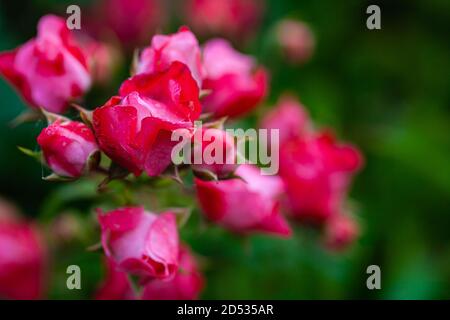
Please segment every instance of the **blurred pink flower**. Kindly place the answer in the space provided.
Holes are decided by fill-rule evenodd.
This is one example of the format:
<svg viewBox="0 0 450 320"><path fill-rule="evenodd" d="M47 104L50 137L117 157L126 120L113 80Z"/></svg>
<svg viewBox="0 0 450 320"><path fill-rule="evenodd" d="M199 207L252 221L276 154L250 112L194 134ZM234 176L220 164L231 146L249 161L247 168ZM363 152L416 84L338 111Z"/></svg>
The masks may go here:
<svg viewBox="0 0 450 320"><path fill-rule="evenodd" d="M215 181L206 181L196 178L195 182L199 203L204 213L210 220L238 233L259 232L276 234L282 236L290 236L291 232L290 228L279 209L279 203L278 199L283 192L283 183L277 176L264 176L260 174L260 169L254 166L245 164L238 167L235 174L242 178L237 178Z"/></svg>
<svg viewBox="0 0 450 320"><path fill-rule="evenodd" d="M112 45L102 42L96 41L92 39L88 39L85 44L86 51L89 57L90 61L90 68L92 76L95 83L103 85L108 83L113 75L118 66L121 61L120 53L118 49Z"/></svg>
<svg viewBox="0 0 450 320"><path fill-rule="evenodd" d="M147 300L192 300L197 299L204 286L204 280L198 269L197 263L194 257L190 251L186 246L181 246L179 254L179 269L175 276L171 279L164 280L157 279L149 281L145 286L142 295L142 299Z"/></svg>
<svg viewBox="0 0 450 320"><path fill-rule="evenodd" d="M136 298L134 293L129 279L126 273L117 269L117 266L113 260L106 258L106 278L97 291L95 295L95 299L100 300L133 300Z"/></svg>
<svg viewBox="0 0 450 320"><path fill-rule="evenodd" d="M89 32L97 38L104 40L112 35L117 39L119 43L128 49L134 50L138 46L143 45L152 35L156 31L163 25L166 19L166 9L162 0L101 0L98 5L94 7L87 17Z"/></svg>
<svg viewBox="0 0 450 320"><path fill-rule="evenodd" d="M220 35L229 37L231 39L241 39L252 35L259 26L264 10L264 1L260 0L187 0L185 12L186 12L188 23L198 32L204 34Z"/></svg>
<svg viewBox="0 0 450 320"><path fill-rule="evenodd" d="M86 90L90 87L91 79L88 69L87 59L79 44L74 40L73 36L67 27L64 19L53 15L46 15L40 19L38 26L38 35L13 51L0 53L0 73L16 87L26 101L33 107L41 107L51 112L60 113L64 112L70 101L83 95Z"/></svg>
<svg viewBox="0 0 450 320"><path fill-rule="evenodd" d="M330 219L327 223L325 227L325 245L331 250L339 251L345 249L355 241L359 234L359 226L356 220L351 217L343 214L339 214L334 217Z"/></svg>
<svg viewBox="0 0 450 320"><path fill-rule="evenodd" d="M330 132L312 133L289 141L283 144L280 151L280 175L285 183L288 207L292 216L302 221L317 223L322 223L336 214L340 211L353 175L362 165L362 156L356 148L350 145L338 143Z"/></svg>
<svg viewBox="0 0 450 320"><path fill-rule="evenodd" d="M292 63L297 64L303 63L310 59L313 53L315 45L315 39L313 34L308 25L300 21L288 19L284 19L277 24L276 29L276 35L278 43L287 59Z"/></svg>
<svg viewBox="0 0 450 320"><path fill-rule="evenodd" d="M302 135L306 132L310 131L310 121L306 110L293 96L287 95L283 95L278 101L276 106L265 115L261 122L260 128L269 130L275 129L279 129L279 144L282 145L283 143L298 137Z"/></svg>
<svg viewBox="0 0 450 320"><path fill-rule="evenodd" d="M178 257L179 247L178 232L174 213L168 212L162 213L158 215L145 211L143 207L127 207L114 210L104 214L100 210L98 216L101 228L101 234L103 248L108 258L112 259L117 265L119 271L125 271L140 276L143 282L147 281L153 278L167 278L171 277L176 273L178 266Z"/></svg>
<svg viewBox="0 0 450 320"><path fill-rule="evenodd" d="M43 241L35 225L30 223L18 221L4 220L0 220L0 297L10 299L38 299L43 298L44 293L47 268L46 259L46 249Z"/></svg>

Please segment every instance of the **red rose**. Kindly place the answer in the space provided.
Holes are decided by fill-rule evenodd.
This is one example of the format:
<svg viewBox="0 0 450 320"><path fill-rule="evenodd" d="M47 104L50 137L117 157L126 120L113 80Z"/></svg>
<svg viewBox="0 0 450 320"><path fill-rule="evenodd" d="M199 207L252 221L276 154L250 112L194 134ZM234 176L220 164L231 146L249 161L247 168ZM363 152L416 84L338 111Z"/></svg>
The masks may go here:
<svg viewBox="0 0 450 320"><path fill-rule="evenodd" d="M178 143L171 139L172 132L178 129L185 129L192 132L194 125L193 123L200 115L199 90L188 68L180 62L174 62L167 71L154 74L143 74L137 75L125 81L120 88L120 96L113 97L103 106L94 110L93 123L95 132L101 149L110 157L120 165L138 175L145 170L148 175L155 176L163 172L171 162L171 153L173 146Z"/></svg>
<svg viewBox="0 0 450 320"><path fill-rule="evenodd" d="M13 51L0 53L0 73L14 85L20 92L25 100L33 106L40 107L52 112L63 113L70 101L81 96L89 88L91 80L88 70L87 60L79 45L74 40L63 19L52 15L45 15L38 23L38 35Z"/></svg>
<svg viewBox="0 0 450 320"><path fill-rule="evenodd" d="M194 34L185 27L182 27L178 32L171 35L154 35L150 46L144 49L140 57L137 67L137 73L153 73L167 70L173 62L178 61L183 63L188 66L199 87L201 87L202 79L202 69L200 48L197 40Z"/></svg>
<svg viewBox="0 0 450 320"><path fill-rule="evenodd" d="M174 213L169 212L163 213L158 215L144 211L144 207L129 207L114 210L102 215L100 210L98 217L101 227L102 237L102 244L107 257L113 260L117 265L120 271L129 272L141 276L144 281L154 278L167 278L172 276L176 273L178 266L178 234L176 222Z"/></svg>
<svg viewBox="0 0 450 320"><path fill-rule="evenodd" d="M283 236L289 236L291 231L289 226L280 212L278 199L283 191L282 181L276 176L262 176L259 168L251 165L240 165L235 173L242 179L237 178L217 181L206 181L196 178L195 181L199 203L204 213L210 220L239 233L244 233L253 231L257 231L276 234Z"/></svg>
<svg viewBox="0 0 450 320"><path fill-rule="evenodd" d="M37 139L37 141L41 148L47 164L58 176L71 177L75 178L81 176L86 168L87 163L91 156L99 150L93 133L90 128L83 123L75 121L63 120L58 120L47 127L43 129Z"/></svg>
<svg viewBox="0 0 450 320"><path fill-rule="evenodd" d="M193 137L193 151L192 164L191 166L194 171L208 171L214 174L220 178L228 176L236 170L237 166L237 153L234 138L225 131L223 130L212 128L204 128L197 130Z"/></svg>
<svg viewBox="0 0 450 320"><path fill-rule="evenodd" d="M192 300L197 299L204 285L204 280L201 274L199 273L197 264L189 249L183 245L180 249L179 258L179 269L176 275L172 279L162 280L158 279L152 280L144 287L142 299L147 300Z"/></svg>
<svg viewBox="0 0 450 320"><path fill-rule="evenodd" d="M6 220L2 219L0 222L0 297L10 299L38 299L43 298L43 294L46 266L46 251L43 242L34 225L14 220Z"/></svg>
<svg viewBox="0 0 450 320"><path fill-rule="evenodd" d="M255 63L252 58L235 51L227 41L222 39L214 39L206 43L204 47L203 56L205 72L205 76L203 84L203 89L212 91L203 99L204 111L213 113L215 117L221 117L225 116L234 117L239 117L255 108L266 97L268 77L266 71L261 68L255 69Z"/></svg>

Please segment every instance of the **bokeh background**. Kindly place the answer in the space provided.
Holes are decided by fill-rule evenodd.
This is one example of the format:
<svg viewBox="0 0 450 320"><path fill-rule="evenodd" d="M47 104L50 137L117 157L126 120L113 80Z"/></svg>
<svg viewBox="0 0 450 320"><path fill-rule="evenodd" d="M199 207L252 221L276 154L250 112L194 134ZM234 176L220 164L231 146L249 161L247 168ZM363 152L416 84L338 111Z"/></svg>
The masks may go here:
<svg viewBox="0 0 450 320"><path fill-rule="evenodd" d="M270 298L283 299L423 299L450 298L450 55L449 47L450 17L450 2L446 0L376 1L381 8L382 29L371 31L366 28L366 8L375 1L354 0L343 1L325 0L266 0L262 24L250 40L236 44L240 50L255 56L271 72L271 91L262 110L267 110L283 92L288 91L298 96L318 125L333 128L341 139L352 142L360 147L366 158L366 167L355 179L350 195L362 226L362 237L350 250L342 253L332 253L324 250L311 230L296 227L294 239L286 241L264 236L256 236L243 240L215 227L205 227L196 210L181 234L199 256L205 271L208 283L201 298L210 299ZM17 145L37 150L36 137L44 125L42 121L12 127L11 122L27 108L5 80L0 80L0 196L14 203L29 217L37 219L45 229L54 253L48 297L57 299L90 298L102 277L101 253L86 252L86 247L98 241L98 234L93 224L93 208L106 199L95 198L95 185L83 180L72 185L46 182L41 179L45 170L36 162L18 151ZM43 14L52 13L64 15L67 5L78 4L82 10L82 27L85 11L94 1L52 0L18 1L0 0L0 50L12 49L35 35L37 21ZM312 59L301 65L290 65L274 47L274 27L281 18L299 19L309 24L315 36L316 46ZM131 57L129 53L107 86L93 88L83 104L91 108L99 106L113 94L127 74ZM170 11L165 24L158 28L162 33L175 32L183 21L181 5L169 0L166 4ZM71 264L81 265L82 273L82 290L67 291L65 268ZM62 215L70 218L67 228L76 228L77 236L67 243L55 236L55 220ZM380 265L382 275L382 289L371 291L366 288L366 267L372 264ZM157 192L171 206L187 202L193 205L192 200L172 197L169 187ZM255 125L258 116L258 111L238 124L248 127Z"/></svg>

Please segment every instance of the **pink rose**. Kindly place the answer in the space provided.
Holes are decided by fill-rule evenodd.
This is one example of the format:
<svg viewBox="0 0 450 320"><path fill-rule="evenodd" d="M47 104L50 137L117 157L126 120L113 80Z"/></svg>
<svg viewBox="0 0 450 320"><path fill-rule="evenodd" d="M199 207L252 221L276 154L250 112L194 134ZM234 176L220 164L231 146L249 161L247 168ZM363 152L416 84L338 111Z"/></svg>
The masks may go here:
<svg viewBox="0 0 450 320"><path fill-rule="evenodd" d="M322 223L339 212L346 194L353 175L362 165L362 157L357 149L349 145L337 143L334 137L329 132L319 134L313 133L284 143L280 151L280 175L285 183L288 206L294 218L314 223Z"/></svg>
<svg viewBox="0 0 450 320"><path fill-rule="evenodd" d="M43 129L37 139L37 141L41 148L45 159L48 166L59 176L76 178L81 176L85 170L89 159L95 152L99 151L94 135L89 127L83 123L74 121L60 119Z"/></svg>
<svg viewBox="0 0 450 320"><path fill-rule="evenodd" d="M0 53L0 73L15 86L27 102L36 107L41 107L51 112L60 113L64 112L70 101L81 96L89 88L91 81L89 73L87 60L79 45L74 41L73 36L66 26L65 20L54 15L45 15L38 23L38 35L13 51Z"/></svg>
<svg viewBox="0 0 450 320"><path fill-rule="evenodd" d="M303 106L293 97L286 95L279 99L278 103L271 111L266 114L261 123L260 127L268 130L270 135L270 130L275 129L279 129L279 143L280 145L290 140L298 137L308 131L310 125L308 115Z"/></svg>
<svg viewBox="0 0 450 320"><path fill-rule="evenodd" d="M174 62L168 70L162 73L137 75L125 81L120 88L120 96L113 97L103 106L95 110L93 118L94 129L101 149L111 158L123 167L139 176L144 169L149 176L156 176L163 172L171 163L171 149L179 142L171 141L172 132L177 129L186 129L191 132L194 127L193 122L198 118L200 113L199 90L187 67L179 62Z"/></svg>
<svg viewBox="0 0 450 320"><path fill-rule="evenodd" d="M292 63L297 64L303 63L310 59L313 53L315 45L315 39L313 34L308 25L299 21L286 19L277 24L276 31L276 35L278 43L287 59Z"/></svg>
<svg viewBox="0 0 450 320"><path fill-rule="evenodd" d="M259 25L264 9L264 2L259 0L188 0L186 8L187 19L196 31L206 34L223 35L235 39L244 39L250 35L252 35Z"/></svg>
<svg viewBox="0 0 450 320"><path fill-rule="evenodd" d="M118 208L103 215L100 210L98 217L100 223L102 243L106 255L116 263L120 271L124 271L141 276L144 281L154 278L167 278L172 276L176 273L178 266L178 234L175 216L172 212L166 212L159 215L144 211L143 207Z"/></svg>
<svg viewBox="0 0 450 320"><path fill-rule="evenodd" d="M10 299L39 299L43 298L44 290L44 284L46 276L46 250L43 242L35 226L32 224L14 220L0 220L0 297Z"/></svg>
<svg viewBox="0 0 450 320"><path fill-rule="evenodd" d="M185 27L182 27L178 32L171 35L157 35L153 36L150 46L144 49L140 57L137 67L137 74L144 73L154 73L167 70L173 62L178 61L183 63L188 66L200 89L202 82L202 69L200 48L197 40L194 34Z"/></svg>
<svg viewBox="0 0 450 320"><path fill-rule="evenodd" d="M129 279L126 273L117 269L115 262L111 259L105 259L106 263L106 278L99 289L97 291L95 297L96 300L135 300L135 293L134 293Z"/></svg>
<svg viewBox="0 0 450 320"><path fill-rule="evenodd" d="M237 152L233 136L229 135L226 131L213 128L203 128L198 130L197 130L193 137L193 148L192 169L197 172L206 171L214 174L220 178L228 176L236 170L237 166Z"/></svg>
<svg viewBox="0 0 450 320"><path fill-rule="evenodd" d="M240 165L234 173L243 179L238 178L216 181L206 181L196 178L195 181L199 203L204 213L210 220L239 233L244 233L254 231L277 234L283 236L289 236L291 232L290 228L286 221L280 212L278 199L281 195L283 191L283 185L281 180L275 176L262 176L259 168L251 165Z"/></svg>
<svg viewBox="0 0 450 320"><path fill-rule="evenodd" d="M207 42L204 47L203 56L205 74L203 85L203 89L212 91L203 99L204 111L213 113L215 117L221 117L225 116L234 117L239 117L255 108L266 97L268 77L266 71L261 68L257 68L253 59L234 50L230 44L225 40L221 39L215 39Z"/></svg>
<svg viewBox="0 0 450 320"><path fill-rule="evenodd" d="M189 249L183 245L180 249L179 258L179 269L176 275L172 279L162 280L158 279L152 280L147 284L145 285L142 296L142 299L147 300L192 300L197 299L204 285L204 280L198 269L197 264Z"/></svg>
<svg viewBox="0 0 450 320"><path fill-rule="evenodd" d="M339 214L334 217L328 221L325 227L325 244L329 249L337 251L345 249L355 241L359 234L359 226L356 220L347 215Z"/></svg>

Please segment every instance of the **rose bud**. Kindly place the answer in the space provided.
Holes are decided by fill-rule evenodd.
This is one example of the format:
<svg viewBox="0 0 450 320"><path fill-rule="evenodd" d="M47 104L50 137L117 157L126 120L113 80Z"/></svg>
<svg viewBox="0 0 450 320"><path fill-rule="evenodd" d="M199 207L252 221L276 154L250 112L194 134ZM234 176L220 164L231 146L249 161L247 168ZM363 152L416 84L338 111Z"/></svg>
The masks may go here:
<svg viewBox="0 0 450 320"><path fill-rule="evenodd" d="M283 191L283 185L281 180L275 176L262 176L259 168L251 165L240 165L234 173L241 178L215 181L206 181L196 178L195 182L199 203L204 213L210 220L238 233L259 232L276 234L282 236L290 236L291 232L290 228L286 221L280 212L278 199Z"/></svg>
<svg viewBox="0 0 450 320"><path fill-rule="evenodd" d="M103 85L107 84L113 76L122 58L119 51L113 46L106 43L100 42L90 39L85 42L86 51L89 55L91 61L90 66L92 77L95 83Z"/></svg>
<svg viewBox="0 0 450 320"><path fill-rule="evenodd" d="M144 73L153 73L167 70L173 62L178 61L183 63L188 66L200 89L202 80L202 69L200 48L197 40L194 34L186 27L182 27L178 32L171 35L157 35L153 36L150 46L144 49L139 59L137 66L137 74Z"/></svg>
<svg viewBox="0 0 450 320"><path fill-rule="evenodd" d="M349 145L337 143L334 137L329 133L307 135L287 142L280 149L280 175L286 186L287 204L293 217L301 221L318 224L323 223L339 211L345 198L352 176L362 165L362 157L357 149Z"/></svg>
<svg viewBox="0 0 450 320"><path fill-rule="evenodd" d="M198 270L197 264L189 249L185 246L181 246L179 254L179 269L175 276L171 279L164 279L162 280L158 279L152 280L145 285L142 296L143 300L196 300L204 286L204 281L203 277Z"/></svg>
<svg viewBox="0 0 450 320"><path fill-rule="evenodd" d="M203 84L203 89L210 92L203 100L204 111L207 113L213 113L215 117L219 118L225 116L234 117L238 117L247 113L257 106L263 99L266 95L268 78L266 71L262 68L257 68L254 60L249 56L244 55L234 50L226 40L220 39L215 39L207 42L204 47L203 56L205 72L205 76Z"/></svg>
<svg viewBox="0 0 450 320"><path fill-rule="evenodd" d="M26 222L0 220L0 297L8 299L22 299L26 300L43 298L44 290L44 284L46 276L46 251L42 240L35 226Z"/></svg>
<svg viewBox="0 0 450 320"><path fill-rule="evenodd" d="M176 222L175 214L171 212L162 213L158 215L145 211L143 207L129 207L114 210L104 214L99 213L98 217L101 228L101 236L103 248L108 258L112 259L117 264L118 270L131 273L140 276L144 282L152 278L167 278L172 276L176 273L178 266L178 232Z"/></svg>
<svg viewBox="0 0 450 320"><path fill-rule="evenodd" d="M13 51L0 53L0 73L16 87L23 97L31 106L40 107L55 113L60 113L64 112L70 101L81 96L89 88L91 81L86 57L81 48L75 41L71 32L67 29L65 20L54 15L46 15L40 19L38 26L38 35Z"/></svg>
<svg viewBox="0 0 450 320"><path fill-rule="evenodd" d="M128 49L133 50L137 47L145 44L149 36L164 24L166 19L166 9L162 0L102 0L87 14L87 25L89 32L98 38L100 38L106 34L111 34L117 38L116 41L124 46Z"/></svg>
<svg viewBox="0 0 450 320"><path fill-rule="evenodd" d="M261 123L260 127L269 131L273 129L279 129L279 143L280 145L287 141L291 140L298 137L308 131L310 126L308 114L305 109L293 96L285 95L279 99L278 103L271 111L266 114Z"/></svg>
<svg viewBox="0 0 450 320"><path fill-rule="evenodd" d="M359 234L359 227L357 221L350 217L350 216L339 214L332 218L328 221L325 227L325 245L331 250L338 251L346 249L350 245L355 241Z"/></svg>
<svg viewBox="0 0 450 320"><path fill-rule="evenodd" d="M131 285L130 280L125 272L119 271L115 263L112 259L105 259L106 263L106 278L99 289L97 291L95 297L96 300L133 300L136 298Z"/></svg>
<svg viewBox="0 0 450 320"><path fill-rule="evenodd" d="M47 127L43 129L37 139L37 141L41 148L47 165L58 175L63 177L76 178L80 177L87 168L94 154L99 151L94 135L89 127L83 123L75 121L66 120L62 119L58 119Z"/></svg>
<svg viewBox="0 0 450 320"><path fill-rule="evenodd" d="M276 27L276 35L278 43L287 59L294 64L300 64L309 60L313 53L315 45L315 39L313 34L309 27L304 23L295 20L285 19L280 22Z"/></svg>
<svg viewBox="0 0 450 320"><path fill-rule="evenodd" d="M204 34L221 35L229 37L231 39L236 39L244 40L253 34L259 25L261 20L264 9L264 5L263 1L255 0L189 0L186 7L187 19L195 30Z"/></svg>
<svg viewBox="0 0 450 320"><path fill-rule="evenodd" d="M188 68L180 62L174 62L167 71L155 74L142 74L134 76L123 83L120 89L120 97L113 97L103 106L95 110L93 116L93 125L101 149L112 159L120 165L138 176L144 171L150 176L156 176L163 172L171 163L171 150L178 142L171 140L172 132L181 128L191 132L194 127L194 121L198 118L200 113L199 90Z"/></svg>
<svg viewBox="0 0 450 320"><path fill-rule="evenodd" d="M227 177L235 171L237 167L237 154L235 142L233 136L229 135L226 131L214 128L200 128L193 136L193 146L192 169L197 172L206 172L211 173L220 178Z"/></svg>

